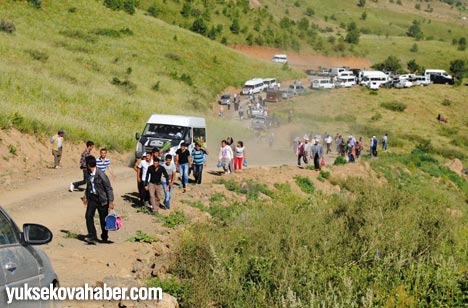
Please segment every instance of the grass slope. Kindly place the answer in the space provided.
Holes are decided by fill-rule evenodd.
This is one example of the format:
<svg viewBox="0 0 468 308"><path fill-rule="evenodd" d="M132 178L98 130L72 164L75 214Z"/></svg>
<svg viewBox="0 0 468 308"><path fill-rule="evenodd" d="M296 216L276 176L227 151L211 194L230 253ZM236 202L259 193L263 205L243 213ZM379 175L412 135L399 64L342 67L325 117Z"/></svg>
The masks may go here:
<svg viewBox="0 0 468 308"><path fill-rule="evenodd" d="M193 114L202 115L208 110L216 95L229 85L239 86L246 80L254 77L273 76L283 80L298 77L300 73L270 63L255 61L198 35L164 23L139 11L134 15L107 9L99 1L43 1L42 9L36 9L24 2L10 1L0 5L0 18L13 21L17 30L11 34L0 32L1 41L0 50L0 121L2 128L12 124L24 131L49 134L59 128L65 128L69 139L76 140L91 139L102 145L116 149L127 149L134 145L133 133L141 128L151 113Z"/></svg>

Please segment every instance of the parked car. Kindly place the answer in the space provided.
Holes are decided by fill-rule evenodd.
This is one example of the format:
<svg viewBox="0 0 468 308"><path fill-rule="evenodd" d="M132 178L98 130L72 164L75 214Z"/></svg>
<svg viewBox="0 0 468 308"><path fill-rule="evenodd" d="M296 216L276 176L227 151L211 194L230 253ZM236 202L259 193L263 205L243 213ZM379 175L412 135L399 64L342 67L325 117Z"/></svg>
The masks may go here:
<svg viewBox="0 0 468 308"><path fill-rule="evenodd" d="M31 303L19 301L14 302L7 306L7 298L6 287L21 287L26 284L30 287L49 287L51 283L55 287L59 287L59 281L48 257L42 250L33 246L49 243L53 237L52 232L44 226L36 224L23 224L22 233L15 223L2 207L0 207L0 263L1 267L0 272L0 307L45 307L46 303L37 302Z"/></svg>
<svg viewBox="0 0 468 308"><path fill-rule="evenodd" d="M414 85L425 86L430 85L432 83L430 79L430 77L426 76L415 76L413 80L412 80Z"/></svg>
<svg viewBox="0 0 468 308"><path fill-rule="evenodd" d="M402 79L400 80L394 84L394 87L397 88L409 88L413 86L413 84L410 80L404 79Z"/></svg>
<svg viewBox="0 0 468 308"><path fill-rule="evenodd" d="M305 93L305 88L300 84L296 83L289 85L289 89L293 91L294 95L302 94Z"/></svg>
<svg viewBox="0 0 468 308"><path fill-rule="evenodd" d="M331 78L325 78L323 79L316 79L311 82L311 89L330 89L335 88L335 84L333 82Z"/></svg>
<svg viewBox="0 0 468 308"><path fill-rule="evenodd" d="M454 80L453 78L449 78L445 76L441 75L430 75L430 77L431 81L435 84L447 84L452 85L454 84Z"/></svg>
<svg viewBox="0 0 468 308"><path fill-rule="evenodd" d="M268 116L262 115L256 115L255 118L252 119L252 128L258 130L265 130L271 127L271 122Z"/></svg>
<svg viewBox="0 0 468 308"><path fill-rule="evenodd" d="M280 90L274 89L270 89L266 91L266 96L265 100L271 102L279 102L282 98L282 94Z"/></svg>
<svg viewBox="0 0 468 308"><path fill-rule="evenodd" d="M222 94L218 102L221 105L227 105L232 103L230 94Z"/></svg>
<svg viewBox="0 0 468 308"><path fill-rule="evenodd" d="M289 89L281 89L280 91L282 95L282 99L288 99L295 96L294 91L288 88Z"/></svg>

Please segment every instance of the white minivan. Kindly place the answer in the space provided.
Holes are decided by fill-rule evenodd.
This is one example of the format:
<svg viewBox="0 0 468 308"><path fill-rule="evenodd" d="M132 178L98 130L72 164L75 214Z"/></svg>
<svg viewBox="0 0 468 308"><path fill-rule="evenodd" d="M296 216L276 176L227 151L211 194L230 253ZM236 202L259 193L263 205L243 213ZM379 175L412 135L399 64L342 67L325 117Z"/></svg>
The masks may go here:
<svg viewBox="0 0 468 308"><path fill-rule="evenodd" d="M311 82L311 89L330 89L335 88L335 84L333 83L331 78L326 78L324 79L316 79Z"/></svg>
<svg viewBox="0 0 468 308"><path fill-rule="evenodd" d="M243 95L247 95L252 94L259 93L265 89L264 80L260 78L256 78L246 81L243 87L242 92Z"/></svg>
<svg viewBox="0 0 468 308"><path fill-rule="evenodd" d="M287 55L283 54L277 54L272 58L272 62L279 63L286 63L288 62Z"/></svg>
<svg viewBox="0 0 468 308"><path fill-rule="evenodd" d="M137 132L135 135L137 142L135 153L137 159L144 153L150 153L154 147L161 149L168 141L170 144L170 149L169 153L173 155L183 142L187 144L190 153L194 147L196 140L201 140L205 145L207 140L206 129L206 123L204 118L187 116L158 114L153 114L149 118L141 135Z"/></svg>

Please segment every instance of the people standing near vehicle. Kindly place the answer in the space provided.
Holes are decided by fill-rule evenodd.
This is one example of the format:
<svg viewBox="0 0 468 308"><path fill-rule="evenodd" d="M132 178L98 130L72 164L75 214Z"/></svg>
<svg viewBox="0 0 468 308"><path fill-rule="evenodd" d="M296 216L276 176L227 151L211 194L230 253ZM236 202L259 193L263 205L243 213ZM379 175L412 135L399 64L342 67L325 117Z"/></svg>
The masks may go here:
<svg viewBox="0 0 468 308"><path fill-rule="evenodd" d="M243 162L246 161L246 153L243 141L238 141L235 150L234 166L234 170L235 172L237 171L241 172L242 170Z"/></svg>
<svg viewBox="0 0 468 308"><path fill-rule="evenodd" d="M301 161L303 157L304 153L304 145L301 141L301 139L298 139L297 142L296 154L297 158L297 164L300 168L301 164Z"/></svg>
<svg viewBox="0 0 468 308"><path fill-rule="evenodd" d="M206 156L209 152L207 150L202 148L200 144L196 142L195 144L195 148L193 149L191 154L192 158L193 175L194 175L196 185L197 184L201 184L202 181L202 177L203 167L206 166Z"/></svg>
<svg viewBox="0 0 468 308"><path fill-rule="evenodd" d="M331 149L332 137L329 135L331 134L326 133L326 135L324 139L327 148L326 153L327 155L330 151L331 153Z"/></svg>
<svg viewBox="0 0 468 308"><path fill-rule="evenodd" d="M187 145L185 142L181 143L180 147L176 152L176 158L175 160L176 164L176 168L178 168L180 173L183 190L184 194L185 193L187 188L186 187L188 183L189 169L190 168L192 163L189 150L187 149Z"/></svg>
<svg viewBox="0 0 468 308"><path fill-rule="evenodd" d="M231 107L231 100L230 97L228 101L227 99L227 110L229 111Z"/></svg>
<svg viewBox="0 0 468 308"><path fill-rule="evenodd" d="M92 151L94 147L94 142L90 141L86 141L86 150L81 154L80 163L80 168L82 171L83 175L83 179L80 181L70 183L69 191L72 192L76 189L80 187L82 185L86 184L87 175L88 173L86 163L86 157L90 156Z"/></svg>
<svg viewBox="0 0 468 308"><path fill-rule="evenodd" d="M314 162L314 167L315 171L317 171L321 169L321 161L323 154L323 149L321 144L319 144L319 140L315 138L314 143L314 144L311 149L311 158L313 158Z"/></svg>
<svg viewBox="0 0 468 308"><path fill-rule="evenodd" d="M142 159L138 165L134 167L134 169L137 173L137 177L138 189L141 203L149 207L150 206L149 201L149 195L145 188L147 186L146 179L147 171L149 167L153 164L152 155L151 153L144 153L144 159Z"/></svg>
<svg viewBox="0 0 468 308"><path fill-rule="evenodd" d="M105 173L108 169L110 175L112 175L112 178L115 179L115 176L111 167L111 163L109 158L107 158L107 149L103 148L101 149L100 150L100 155L96 160L96 164L98 169Z"/></svg>
<svg viewBox="0 0 468 308"><path fill-rule="evenodd" d="M164 201L164 205L167 210L171 209L170 208L170 202L171 200L174 183L176 176L176 168L173 162L172 161L172 155L168 153L165 157L165 162L162 166L165 168L169 178L169 182L163 181L162 180L162 184L165 196Z"/></svg>
<svg viewBox="0 0 468 308"><path fill-rule="evenodd" d="M89 155L85 157L86 173L86 182L87 186L85 191L85 195L82 199L83 203L86 207L86 211L85 216L88 235L84 239L91 243L97 241L97 234L94 222L94 218L96 210L98 211L101 230L101 239L103 243L109 243L108 238L108 232L105 228L106 223L105 219L108 214L108 210L115 208L113 203L114 199L113 189L106 174L96 167L96 157Z"/></svg>
<svg viewBox="0 0 468 308"><path fill-rule="evenodd" d="M159 158L153 158L153 164L148 168L146 176L146 181L147 185L145 188L149 193L150 202L151 206L153 212L157 212L159 207L161 204L162 191L161 190L163 178L161 177L164 176L165 178L167 188L169 184L169 177L167 172L165 168L161 166Z"/></svg>
<svg viewBox="0 0 468 308"><path fill-rule="evenodd" d="M220 162L225 174L230 174L230 165L231 161L233 158L233 154L232 149L228 144L226 140L222 140L220 149L218 162Z"/></svg>
<svg viewBox="0 0 468 308"><path fill-rule="evenodd" d="M388 134L386 133L382 138L382 151L386 151L388 146Z"/></svg>
<svg viewBox="0 0 468 308"><path fill-rule="evenodd" d="M51 137L50 142L52 145L52 154L54 158L54 168L56 169L61 168L61 161L62 153L63 141L64 131L62 130L58 130L57 134Z"/></svg>

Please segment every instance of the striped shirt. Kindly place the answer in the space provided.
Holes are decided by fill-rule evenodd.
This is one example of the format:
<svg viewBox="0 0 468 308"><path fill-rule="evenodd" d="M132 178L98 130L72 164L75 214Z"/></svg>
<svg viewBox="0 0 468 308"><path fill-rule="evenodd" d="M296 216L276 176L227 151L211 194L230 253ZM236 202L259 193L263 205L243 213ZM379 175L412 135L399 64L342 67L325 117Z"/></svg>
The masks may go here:
<svg viewBox="0 0 468 308"><path fill-rule="evenodd" d="M110 167L110 159L106 158L103 161L100 157L96 159L96 167L101 170L101 171L105 173L107 168Z"/></svg>
<svg viewBox="0 0 468 308"><path fill-rule="evenodd" d="M198 150L194 149L193 148L192 153L193 164L198 165L200 165L204 163L205 161L205 157L206 153L205 150L201 149L197 151Z"/></svg>

